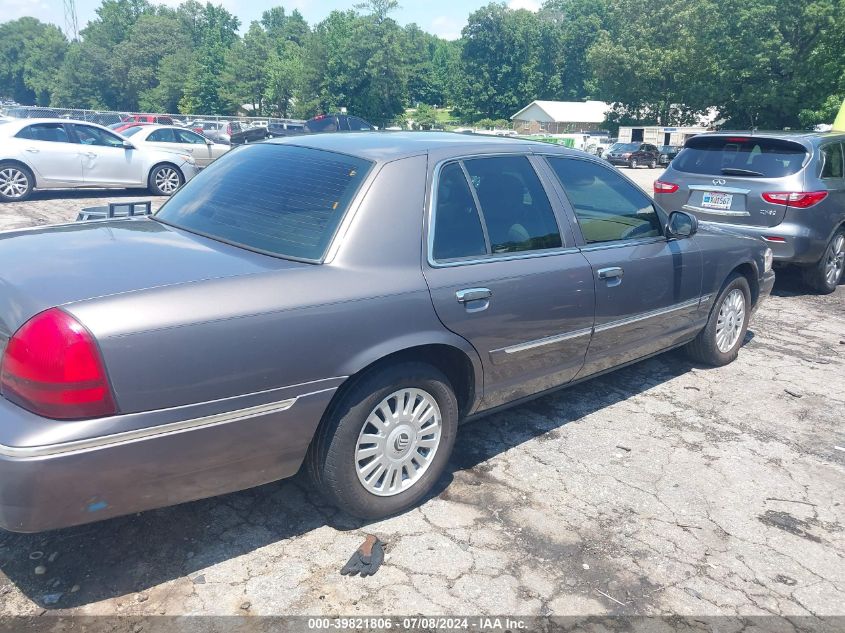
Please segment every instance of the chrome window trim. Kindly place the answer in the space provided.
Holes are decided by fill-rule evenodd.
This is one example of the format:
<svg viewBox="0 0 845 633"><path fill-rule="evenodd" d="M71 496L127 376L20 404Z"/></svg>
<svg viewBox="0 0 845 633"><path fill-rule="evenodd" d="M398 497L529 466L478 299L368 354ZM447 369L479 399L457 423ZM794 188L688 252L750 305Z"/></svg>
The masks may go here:
<svg viewBox="0 0 845 633"><path fill-rule="evenodd" d="M620 248L631 246L642 245L657 243L664 243L668 241L665 236L654 236L628 240L617 240L606 242L591 243L580 248L581 252L588 252L600 250Z"/></svg>
<svg viewBox="0 0 845 633"><path fill-rule="evenodd" d="M426 215L426 261L430 268L444 268L495 262L536 258L578 252L578 246L563 246L562 248L527 251L516 253L492 254L481 257L475 256L458 259L437 261L433 255L435 218L437 198L437 186L442 168L450 163L457 162L463 167L463 161L484 158L509 157L525 157L534 171L548 200L562 243L565 244L566 233L562 229L558 218L554 211L554 205L539 173L530 158L536 154L528 149L522 151L469 154L442 159L435 164L432 174L428 207ZM477 196L468 174L464 169L474 199L478 207L479 216L482 221L482 229L487 240L487 231L483 218L483 210L477 200Z"/></svg>
<svg viewBox="0 0 845 633"><path fill-rule="evenodd" d="M635 323L652 318L668 314L685 309L699 306L701 302L701 296L693 299L663 308L633 315L625 318L610 322L594 327L594 332L601 332Z"/></svg>
<svg viewBox="0 0 845 633"><path fill-rule="evenodd" d="M543 338L534 340L519 344L493 350L491 350L491 354L499 353L512 354L521 352L556 343L593 334L593 328L589 327Z"/></svg>
<svg viewBox="0 0 845 633"><path fill-rule="evenodd" d="M736 217L749 217L751 212L745 211L737 211L713 209L699 207L692 205L686 204L682 206L683 210L703 213L713 215Z"/></svg>
<svg viewBox="0 0 845 633"><path fill-rule="evenodd" d="M702 191L709 192L713 191L736 194L748 195L752 192L750 189L746 189L731 187L716 185L711 186L703 185L689 185L687 189L694 191Z"/></svg>
<svg viewBox="0 0 845 633"><path fill-rule="evenodd" d="M263 415L286 411L293 407L300 398L336 390L337 386L302 394L284 400L206 416L101 436L47 445L28 447L13 447L0 445L0 456L18 459L23 459L61 455L108 447L118 446L143 440L163 437L188 431L210 428L234 422L246 420Z"/></svg>

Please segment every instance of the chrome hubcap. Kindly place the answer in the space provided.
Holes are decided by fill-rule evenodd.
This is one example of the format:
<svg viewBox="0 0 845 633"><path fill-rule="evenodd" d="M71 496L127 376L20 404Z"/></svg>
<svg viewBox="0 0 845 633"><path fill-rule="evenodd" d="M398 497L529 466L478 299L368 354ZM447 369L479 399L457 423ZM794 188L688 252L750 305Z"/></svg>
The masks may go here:
<svg viewBox="0 0 845 633"><path fill-rule="evenodd" d="M9 198L20 198L27 192L29 185L27 176L21 171L15 168L5 168L0 173L0 193Z"/></svg>
<svg viewBox="0 0 845 633"><path fill-rule="evenodd" d="M739 289L734 289L727 295L720 308L716 328L716 341L718 349L723 353L729 352L737 343L742 332L745 316L745 296Z"/></svg>
<svg viewBox="0 0 845 633"><path fill-rule="evenodd" d="M430 466L438 449L442 432L442 416L436 401L432 395L420 389L405 388L394 392L381 401L369 415L361 430L356 444L355 463L358 479L367 491L378 496L391 496L406 491L419 480Z"/></svg>
<svg viewBox="0 0 845 633"><path fill-rule="evenodd" d="M173 168L163 168L156 173L155 180L156 186L163 192L169 194L174 192L179 186L180 180L179 176Z"/></svg>
<svg viewBox="0 0 845 633"><path fill-rule="evenodd" d="M845 235L838 235L831 244L826 255L825 272L826 281L829 285L833 285L837 284L842 275L843 269L845 266Z"/></svg>

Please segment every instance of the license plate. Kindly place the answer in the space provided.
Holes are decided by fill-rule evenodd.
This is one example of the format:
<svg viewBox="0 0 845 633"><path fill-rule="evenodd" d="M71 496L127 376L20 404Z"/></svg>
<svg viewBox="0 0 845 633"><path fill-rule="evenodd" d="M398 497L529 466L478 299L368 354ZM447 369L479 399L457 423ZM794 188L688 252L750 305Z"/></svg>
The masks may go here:
<svg viewBox="0 0 845 633"><path fill-rule="evenodd" d="M728 194L716 192L708 192L703 194L702 207L715 209L726 210L731 209L733 194Z"/></svg>

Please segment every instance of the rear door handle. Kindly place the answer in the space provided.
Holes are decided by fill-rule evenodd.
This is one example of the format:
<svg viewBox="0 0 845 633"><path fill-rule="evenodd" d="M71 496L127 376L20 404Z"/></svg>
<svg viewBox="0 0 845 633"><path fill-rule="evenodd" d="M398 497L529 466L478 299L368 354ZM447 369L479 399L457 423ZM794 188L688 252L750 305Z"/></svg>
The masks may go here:
<svg viewBox="0 0 845 633"><path fill-rule="evenodd" d="M459 303L465 303L473 301L484 300L489 299L492 295L492 290L485 288L471 288L462 290L456 292L456 298Z"/></svg>
<svg viewBox="0 0 845 633"><path fill-rule="evenodd" d="M598 277L605 280L610 279L617 278L621 279L624 274L624 270L620 267L610 267L597 270Z"/></svg>

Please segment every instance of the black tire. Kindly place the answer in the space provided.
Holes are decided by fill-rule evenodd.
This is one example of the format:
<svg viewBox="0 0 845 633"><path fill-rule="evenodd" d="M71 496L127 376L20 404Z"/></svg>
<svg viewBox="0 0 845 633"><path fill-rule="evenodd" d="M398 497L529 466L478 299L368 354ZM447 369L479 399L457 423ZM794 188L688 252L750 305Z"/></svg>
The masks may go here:
<svg viewBox="0 0 845 633"><path fill-rule="evenodd" d="M637 169L639 165L637 159L631 159L629 162L629 168L633 169Z"/></svg>
<svg viewBox="0 0 845 633"><path fill-rule="evenodd" d="M657 168L658 164L656 160L652 159L648 165L649 169L653 169Z"/></svg>
<svg viewBox="0 0 845 633"><path fill-rule="evenodd" d="M360 378L332 407L318 429L306 458L308 473L314 485L329 502L351 515L368 520L378 519L399 513L417 504L431 489L445 468L453 448L458 425L458 406L453 390L447 378L432 366L417 362L407 362L376 368ZM367 426L367 418L386 397L403 388L419 389L434 397L441 414L441 431L440 442L428 467L413 484L405 490L391 496L380 496L366 489L359 479L355 457L359 435Z"/></svg>
<svg viewBox="0 0 845 633"><path fill-rule="evenodd" d="M155 166L151 171L148 180L148 186L149 190L153 195L160 196L170 196L184 184L184 176L179 168L172 164L164 163ZM166 173L168 178L163 178Z"/></svg>
<svg viewBox="0 0 845 633"><path fill-rule="evenodd" d="M843 263L843 248L845 248L845 228L840 228L833 236L825 249L823 256L817 263L802 270L804 283L820 294L830 294L834 292L845 276L845 263ZM831 279L828 275L832 265L838 267L838 275L834 272L835 277Z"/></svg>
<svg viewBox="0 0 845 633"><path fill-rule="evenodd" d="M30 197L35 185L35 178L31 171L25 166L19 163L7 161L5 162L0 162L0 201L9 202L19 202L27 200ZM8 187L8 194L2 191ZM22 193L17 193L21 187L23 187Z"/></svg>
<svg viewBox="0 0 845 633"><path fill-rule="evenodd" d="M736 359L745 337L751 312L751 295L748 281L741 275L733 272L728 278L720 291L712 307L708 321L705 327L692 342L686 346L686 351L691 358L702 363L716 367L727 365ZM738 290L742 293L744 300L744 317L739 335L735 343L728 349L723 352L717 344L717 328L721 309L725 301L734 290Z"/></svg>

